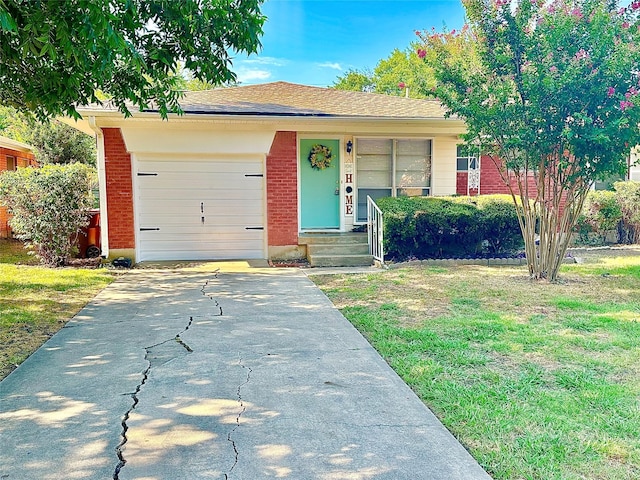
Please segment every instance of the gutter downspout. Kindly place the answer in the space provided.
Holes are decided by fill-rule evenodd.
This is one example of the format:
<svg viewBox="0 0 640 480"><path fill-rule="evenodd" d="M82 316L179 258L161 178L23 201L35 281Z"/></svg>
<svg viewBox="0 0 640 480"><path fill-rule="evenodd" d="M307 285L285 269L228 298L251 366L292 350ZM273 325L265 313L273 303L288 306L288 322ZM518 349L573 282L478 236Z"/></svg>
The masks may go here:
<svg viewBox="0 0 640 480"><path fill-rule="evenodd" d="M107 202L106 185L105 156L104 137L101 128L97 126L95 116L88 116L88 122L89 126L96 133L97 149L97 166L99 185L99 202L101 214L100 213L101 241L101 256L107 259L109 255Z"/></svg>

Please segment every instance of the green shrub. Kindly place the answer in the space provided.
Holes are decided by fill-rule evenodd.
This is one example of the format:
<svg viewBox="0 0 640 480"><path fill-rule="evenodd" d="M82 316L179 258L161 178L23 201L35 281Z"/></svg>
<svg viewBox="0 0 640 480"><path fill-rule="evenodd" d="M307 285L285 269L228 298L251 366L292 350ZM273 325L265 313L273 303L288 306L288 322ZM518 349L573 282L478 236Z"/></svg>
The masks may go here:
<svg viewBox="0 0 640 480"><path fill-rule="evenodd" d="M622 220L622 225L619 234L619 240L622 243L639 243L640 239L640 182L634 181L627 181L623 182L615 182L614 185L617 202L620 208Z"/></svg>
<svg viewBox="0 0 640 480"><path fill-rule="evenodd" d="M578 236L578 242L583 244L592 245L597 244L601 245L605 243L608 232L617 230L622 217L622 212L615 192L611 191L593 191L588 194L581 214L574 229Z"/></svg>
<svg viewBox="0 0 640 480"><path fill-rule="evenodd" d="M520 250L524 247L524 242L515 206L510 195L485 195L477 197L477 205L480 211L481 217L481 221L484 226L484 241L486 242L485 249L487 254L497 256L503 254L508 254Z"/></svg>
<svg viewBox="0 0 640 480"><path fill-rule="evenodd" d="M46 165L41 169L21 168L15 171L7 171L0 174L0 202L7 207L12 216L9 222L19 239L27 240L43 264L51 266L62 266L69 257L76 243L78 232L89 223L89 210L93 204L93 196L90 190L95 180L95 170L85 165L76 163L68 165Z"/></svg>
<svg viewBox="0 0 640 480"><path fill-rule="evenodd" d="M426 197L400 197L394 198L388 197L379 199L377 203L384 214L384 248L387 253L393 256L404 257L414 255L416 250L416 224L415 220L416 212L422 209L429 208Z"/></svg>
<svg viewBox="0 0 640 480"><path fill-rule="evenodd" d="M378 204L384 213L385 251L389 257L404 258L414 256L420 258L445 258L503 254L512 252L522 247L522 238L514 206L510 196L493 195L484 197L404 197L379 199Z"/></svg>
<svg viewBox="0 0 640 480"><path fill-rule="evenodd" d="M415 255L422 258L463 257L469 255L475 255L481 251L483 236L483 227L480 220L478 209L471 205L440 199L435 202L426 202L428 207L417 211L415 215L416 243Z"/></svg>

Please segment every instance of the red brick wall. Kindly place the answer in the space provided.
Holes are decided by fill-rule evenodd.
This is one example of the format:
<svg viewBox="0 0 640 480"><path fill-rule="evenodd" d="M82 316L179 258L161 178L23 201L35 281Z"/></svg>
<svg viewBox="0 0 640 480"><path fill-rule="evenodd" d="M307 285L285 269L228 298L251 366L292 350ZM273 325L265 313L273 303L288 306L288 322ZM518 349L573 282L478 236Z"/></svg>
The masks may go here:
<svg viewBox="0 0 640 480"><path fill-rule="evenodd" d="M281 131L276 134L266 161L267 187L267 210L268 242L270 246L298 245L298 212L297 207L298 203L297 192L297 132L287 132Z"/></svg>
<svg viewBox="0 0 640 480"><path fill-rule="evenodd" d="M130 249L135 247L133 203L133 191L131 157L126 148L120 129L116 128L103 128L105 155L106 190L109 249Z"/></svg>
<svg viewBox="0 0 640 480"><path fill-rule="evenodd" d="M480 189L482 194L509 194L508 186L504 182L501 177L497 167L491 159L487 157L481 157Z"/></svg>
<svg viewBox="0 0 640 480"><path fill-rule="evenodd" d="M487 157L482 157L481 162L481 173L480 186L481 194L509 194L508 186L505 184L501 177L497 167L491 159ZM530 175L528 179L529 188L533 198L535 198L536 186L534 177ZM517 193L517 184L515 179L512 175L510 178L511 184Z"/></svg>
<svg viewBox="0 0 640 480"><path fill-rule="evenodd" d="M456 194L464 196L468 195L467 194L468 178L468 172L464 171L457 172L456 187Z"/></svg>
<svg viewBox="0 0 640 480"><path fill-rule="evenodd" d="M18 167L37 166L37 163L33 154L29 152L24 152L7 148L0 147L0 172L7 170L8 166L7 156L15 157L16 163ZM8 224L9 216L5 207L0 206L0 237L7 238L11 236L11 230Z"/></svg>

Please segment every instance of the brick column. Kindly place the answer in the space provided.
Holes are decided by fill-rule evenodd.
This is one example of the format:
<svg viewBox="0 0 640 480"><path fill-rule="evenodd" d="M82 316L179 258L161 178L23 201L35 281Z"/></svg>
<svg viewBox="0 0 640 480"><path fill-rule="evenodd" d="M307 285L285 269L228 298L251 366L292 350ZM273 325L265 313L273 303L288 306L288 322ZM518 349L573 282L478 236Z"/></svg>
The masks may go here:
<svg viewBox="0 0 640 480"><path fill-rule="evenodd" d="M266 160L266 169L267 179L266 183L268 242L271 252L285 249L279 248L274 249L270 247L281 247L298 248L298 199L297 176L297 132L287 132L281 131L276 133L275 137Z"/></svg>
<svg viewBox="0 0 640 480"><path fill-rule="evenodd" d="M105 156L106 195L107 206L109 246L109 250L131 250L135 248L134 218L133 209L133 190L131 157L127 150L123 137L119 128L103 128Z"/></svg>

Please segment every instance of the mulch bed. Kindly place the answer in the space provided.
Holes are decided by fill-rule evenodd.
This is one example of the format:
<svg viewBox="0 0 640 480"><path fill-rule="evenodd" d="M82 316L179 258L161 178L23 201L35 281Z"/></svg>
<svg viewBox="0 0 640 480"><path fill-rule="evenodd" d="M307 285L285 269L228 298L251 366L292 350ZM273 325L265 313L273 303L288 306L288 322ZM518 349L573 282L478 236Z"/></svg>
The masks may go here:
<svg viewBox="0 0 640 480"><path fill-rule="evenodd" d="M102 260L99 256L95 258L76 258L70 259L65 262L65 266L69 267L88 268L98 268L101 264Z"/></svg>
<svg viewBox="0 0 640 480"><path fill-rule="evenodd" d="M296 267L301 268L305 268L310 266L309 262L305 259L297 259L293 260L269 260L269 264L271 267L282 268L294 268Z"/></svg>

